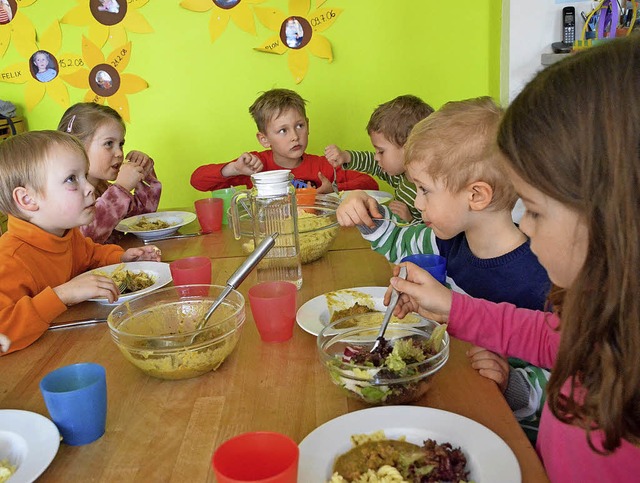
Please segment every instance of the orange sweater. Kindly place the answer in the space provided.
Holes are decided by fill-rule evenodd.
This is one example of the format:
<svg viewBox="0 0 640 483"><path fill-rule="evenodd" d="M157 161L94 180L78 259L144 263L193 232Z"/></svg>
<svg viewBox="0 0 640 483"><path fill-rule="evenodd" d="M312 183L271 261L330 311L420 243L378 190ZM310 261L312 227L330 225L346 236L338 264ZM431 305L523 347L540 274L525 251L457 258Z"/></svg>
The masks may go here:
<svg viewBox="0 0 640 483"><path fill-rule="evenodd" d="M37 340L49 327L50 322L66 310L66 306L54 292L53 288L69 281L87 270L120 262L124 250L116 245L100 245L83 236L78 228L71 229L62 237L55 236L24 220L9 216L7 233L0 237L0 332L6 335L11 341L9 352L20 350Z"/></svg>

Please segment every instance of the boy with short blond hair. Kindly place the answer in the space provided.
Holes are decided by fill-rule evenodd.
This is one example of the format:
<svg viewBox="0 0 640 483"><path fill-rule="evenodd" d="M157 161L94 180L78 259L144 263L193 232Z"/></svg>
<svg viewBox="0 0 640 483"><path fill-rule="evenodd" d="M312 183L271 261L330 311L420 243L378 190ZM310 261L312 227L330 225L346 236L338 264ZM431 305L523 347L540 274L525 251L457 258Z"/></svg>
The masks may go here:
<svg viewBox="0 0 640 483"><path fill-rule="evenodd" d="M518 197L510 182L495 140L502 111L488 96L475 99L447 103L439 110L415 125L404 147L406 170L418 189L414 207L421 211L424 224L401 227L379 218L390 218L389 210L361 191L351 192L338 209L338 220L342 226L357 226L374 249L396 264L409 254L432 253L443 255L447 261L447 281L453 290L495 302L507 302L523 308L543 310L550 283L546 272L530 249L528 239L512 221L511 211ZM498 383L516 416L531 439L535 440L548 371L513 360L511 367L499 356L481 348L471 348L469 355L473 367Z"/></svg>
<svg viewBox="0 0 640 483"><path fill-rule="evenodd" d="M306 116L305 101L297 92L286 89L273 89L260 95L249 109L258 129L256 136L259 143L268 150L246 152L234 161L221 164L211 164L198 167L191 176L191 183L194 188L203 191L215 190L237 185L252 186L250 175L263 171L282 169L289 169L294 177L294 186L299 187L314 186L320 194L333 192L332 182L336 180L339 190L368 189L378 189L378 184L373 178L363 173L340 169L335 170L325 157L305 153L308 144L309 122Z"/></svg>
<svg viewBox="0 0 640 483"><path fill-rule="evenodd" d="M82 235L78 227L92 221L95 211L94 187L87 181L88 160L82 144L71 135L55 131L34 131L9 138L0 144L0 210L8 214L8 231L0 237L0 330L11 342L8 352L17 351L33 343L49 328L49 324L70 306L91 298L105 297L112 303L118 298L118 290L110 277L94 274L88 270L115 263L143 260L159 261L159 251L154 245L125 250L116 245L98 245Z"/></svg>
<svg viewBox="0 0 640 483"><path fill-rule="evenodd" d="M402 220L420 222L422 213L413 206L416 194L415 185L406 177L404 163L404 145L414 125L434 112L433 108L418 97L411 95L404 95L395 98L378 106L371 116L366 128L375 149L375 153L361 151L344 151L334 145L326 146L325 154L332 165L364 172L376 176L390 184L395 190L395 200L390 202L389 207L392 213Z"/></svg>

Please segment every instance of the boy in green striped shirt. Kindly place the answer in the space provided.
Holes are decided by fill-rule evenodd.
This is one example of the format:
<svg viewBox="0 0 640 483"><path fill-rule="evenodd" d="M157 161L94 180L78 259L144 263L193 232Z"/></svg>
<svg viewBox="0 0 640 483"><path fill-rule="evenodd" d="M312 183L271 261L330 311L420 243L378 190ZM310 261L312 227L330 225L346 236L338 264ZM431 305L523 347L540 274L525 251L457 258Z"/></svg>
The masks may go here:
<svg viewBox="0 0 640 483"><path fill-rule="evenodd" d="M413 206L416 195L416 186L406 177L404 163L404 145L414 125L434 112L433 108L416 96L410 95L403 95L380 105L373 112L366 128L376 153L360 151L344 151L335 145L330 145L325 148L325 156L334 167L359 171L373 175L385 181L395 189L395 199L389 203L389 208L394 215L404 221L409 222L422 223L420 211Z"/></svg>

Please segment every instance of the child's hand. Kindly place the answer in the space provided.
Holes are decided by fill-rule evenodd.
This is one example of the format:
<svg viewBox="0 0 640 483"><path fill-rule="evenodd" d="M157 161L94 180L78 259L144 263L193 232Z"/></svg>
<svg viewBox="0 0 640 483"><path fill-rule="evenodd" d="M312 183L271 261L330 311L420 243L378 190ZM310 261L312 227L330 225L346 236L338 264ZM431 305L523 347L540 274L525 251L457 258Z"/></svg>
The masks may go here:
<svg viewBox="0 0 640 483"><path fill-rule="evenodd" d="M119 172L115 181L115 183L119 185L126 190L130 191L136 187L138 183L144 179L144 169L140 166L133 163L123 163L120 168Z"/></svg>
<svg viewBox="0 0 640 483"><path fill-rule="evenodd" d="M119 293L118 289L111 278L103 275L99 275L92 272L86 272L72 279L68 282L53 288L54 291L63 303L68 306L76 304L87 300L91 298L107 298L110 304L118 299Z"/></svg>
<svg viewBox="0 0 640 483"><path fill-rule="evenodd" d="M388 206L391 212L395 214L397 217L406 222L409 222L413 221L413 217L410 211L408 206L403 202L398 200L392 200Z"/></svg>
<svg viewBox="0 0 640 483"><path fill-rule="evenodd" d="M325 156L331 165L336 168L340 167L345 164L349 163L351 160L350 154L346 151L341 150L338 146L334 145L329 145L324 149Z"/></svg>
<svg viewBox="0 0 640 483"><path fill-rule="evenodd" d="M499 387L503 394L507 388L509 377L510 367L507 359L495 353L481 347L474 346L465 353L470 360L472 368L478 371L480 375L494 381Z"/></svg>
<svg viewBox="0 0 640 483"><path fill-rule="evenodd" d="M416 312L439 321L447 320L451 309L452 297L451 291L439 282L426 271L411 262L404 262L399 265L395 266L393 272L394 276L390 280L392 286L401 293L394 314L401 318L411 312ZM400 266L407 266L407 277L405 281L398 277ZM385 306L389 302L391 295L391 286L385 294L384 300Z"/></svg>
<svg viewBox="0 0 640 483"><path fill-rule="evenodd" d="M342 226L347 226L364 225L375 229L376 225L371 218L382 218L382 214L379 212L377 201L363 191L358 190L349 191L347 196L341 203L336 212L338 222Z"/></svg>
<svg viewBox="0 0 640 483"><path fill-rule="evenodd" d="M152 171L154 166L154 160L146 154L142 152L133 150L128 153L125 159L131 163L135 165L140 166L143 170L144 178L147 178Z"/></svg>
<svg viewBox="0 0 640 483"><path fill-rule="evenodd" d="M0 352L6 352L8 351L11 344L11 343L10 339L3 334L0 334Z"/></svg>
<svg viewBox="0 0 640 483"><path fill-rule="evenodd" d="M158 262L161 261L161 251L156 246L150 245L145 246L132 248L125 251L121 257L121 262L146 261L154 261Z"/></svg>
<svg viewBox="0 0 640 483"><path fill-rule="evenodd" d="M262 161L255 155L251 153L243 153L237 160L224 167L222 171L223 176L228 177L241 175L245 175L249 176L262 171L264 167Z"/></svg>
<svg viewBox="0 0 640 483"><path fill-rule="evenodd" d="M333 191L332 182L325 176L320 172L318 172L318 177L321 181L321 185L316 188L318 194L322 194L333 193Z"/></svg>

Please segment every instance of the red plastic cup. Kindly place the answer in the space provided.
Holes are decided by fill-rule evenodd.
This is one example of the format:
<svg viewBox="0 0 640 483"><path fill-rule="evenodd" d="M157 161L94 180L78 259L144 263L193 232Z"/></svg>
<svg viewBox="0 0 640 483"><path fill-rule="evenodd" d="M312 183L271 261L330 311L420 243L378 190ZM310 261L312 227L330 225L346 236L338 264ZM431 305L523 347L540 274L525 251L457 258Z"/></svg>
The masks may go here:
<svg viewBox="0 0 640 483"><path fill-rule="evenodd" d="M211 284L212 276L211 260L206 257L190 257L177 260L170 263L170 269L172 276L174 285Z"/></svg>
<svg viewBox="0 0 640 483"><path fill-rule="evenodd" d="M223 215L223 207L224 201L220 198L206 198L195 201L194 205L199 224L203 233L209 233L221 230Z"/></svg>
<svg viewBox="0 0 640 483"><path fill-rule="evenodd" d="M281 281L271 281L257 284L249 289L248 293L252 314L261 338L265 342L282 342L290 339L293 334L293 328L295 324L297 287L293 283Z"/></svg>
<svg viewBox="0 0 640 483"><path fill-rule="evenodd" d="M238 435L228 440L218 447L212 458L212 464L218 483L238 483L242 482L265 483L296 483L298 470L299 450L297 445L292 439L285 435L273 432L251 432Z"/></svg>

